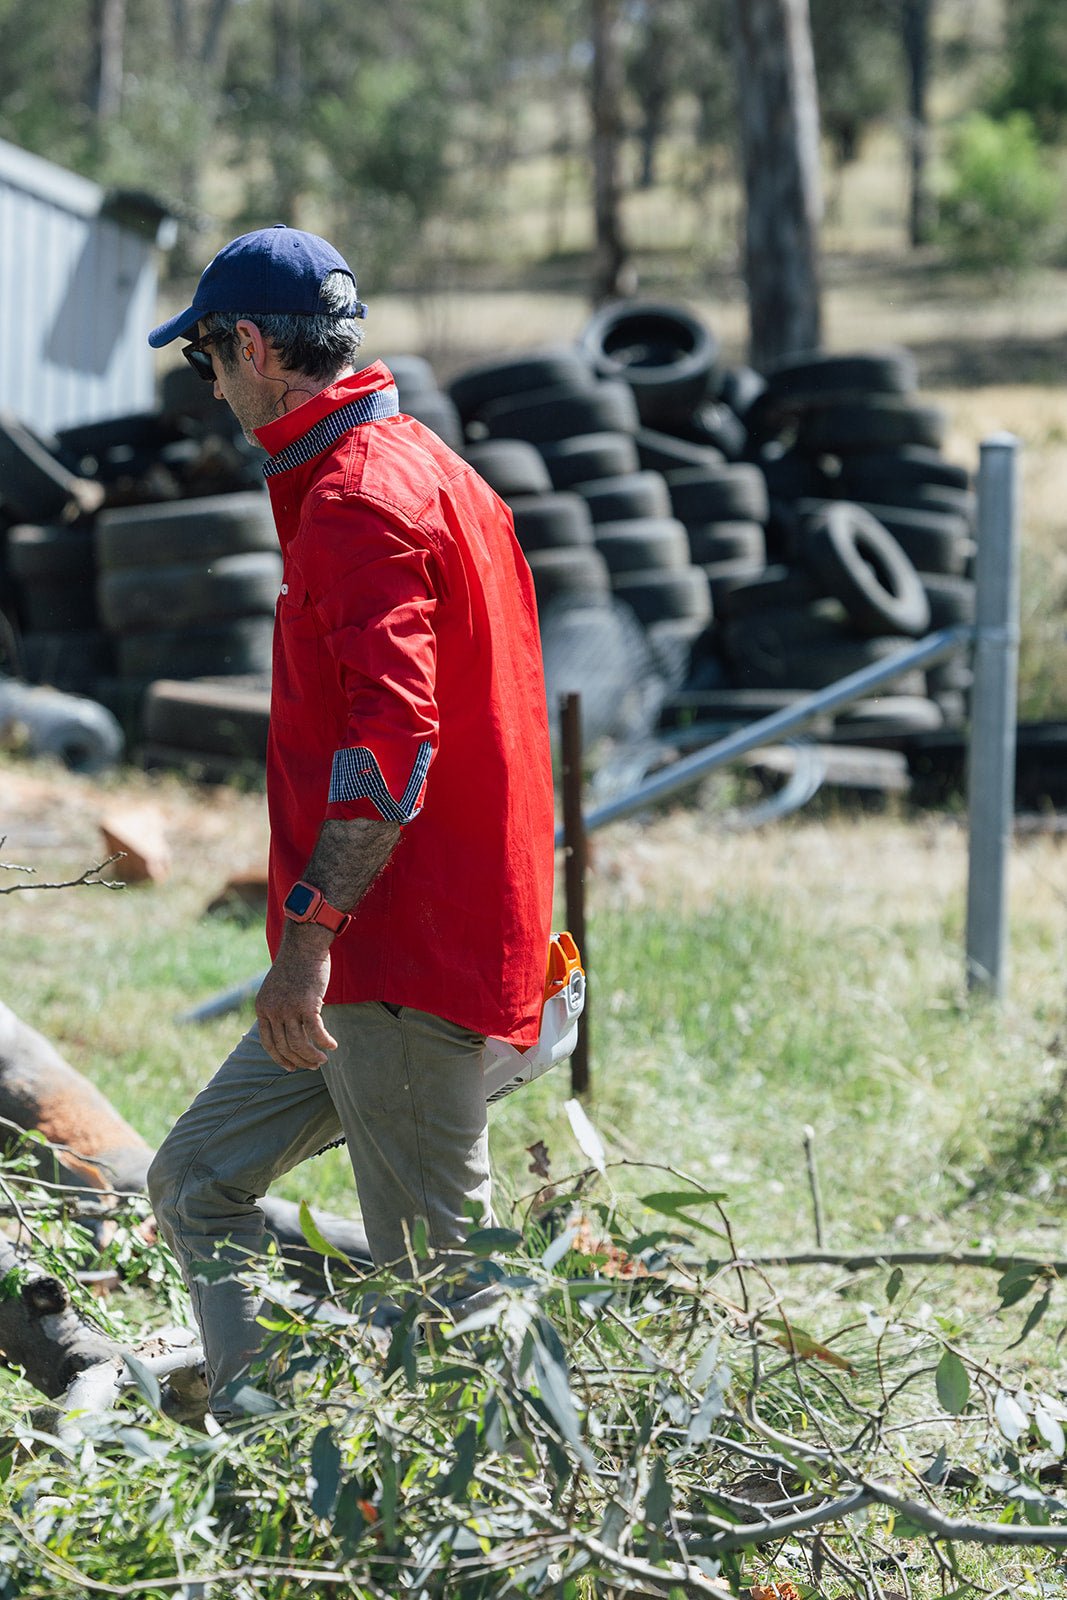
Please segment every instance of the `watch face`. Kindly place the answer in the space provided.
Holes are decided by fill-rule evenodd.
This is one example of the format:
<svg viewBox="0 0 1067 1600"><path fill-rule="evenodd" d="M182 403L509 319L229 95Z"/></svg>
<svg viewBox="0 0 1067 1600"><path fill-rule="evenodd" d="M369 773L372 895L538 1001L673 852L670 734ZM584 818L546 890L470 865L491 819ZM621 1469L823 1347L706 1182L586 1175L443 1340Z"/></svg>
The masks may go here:
<svg viewBox="0 0 1067 1600"><path fill-rule="evenodd" d="M297 883L291 889L284 903L285 907L299 917L305 915L315 899L314 890L302 883Z"/></svg>

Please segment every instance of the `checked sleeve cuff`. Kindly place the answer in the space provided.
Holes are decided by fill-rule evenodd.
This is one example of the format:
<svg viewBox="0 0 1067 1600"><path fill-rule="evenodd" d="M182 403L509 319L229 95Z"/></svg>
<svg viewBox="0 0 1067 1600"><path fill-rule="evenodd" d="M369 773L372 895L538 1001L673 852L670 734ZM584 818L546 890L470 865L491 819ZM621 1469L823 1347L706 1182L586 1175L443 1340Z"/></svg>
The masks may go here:
<svg viewBox="0 0 1067 1600"><path fill-rule="evenodd" d="M352 747L338 750L334 753L328 800L329 805L350 803L361 800L369 801L384 820L404 825L419 813L422 794L433 753L433 745L428 740L418 747L410 777L399 800L394 799L386 783L377 760L371 750L365 747Z"/></svg>

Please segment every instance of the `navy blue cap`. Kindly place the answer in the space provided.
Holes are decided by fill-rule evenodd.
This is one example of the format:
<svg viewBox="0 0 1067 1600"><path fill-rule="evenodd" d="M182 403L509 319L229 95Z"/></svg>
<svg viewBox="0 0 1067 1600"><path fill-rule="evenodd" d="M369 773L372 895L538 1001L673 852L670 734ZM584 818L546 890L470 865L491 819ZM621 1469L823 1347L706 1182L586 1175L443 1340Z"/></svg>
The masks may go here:
<svg viewBox="0 0 1067 1600"><path fill-rule="evenodd" d="M366 317L367 307L356 299L356 277L341 255L324 238L279 224L240 236L221 249L203 271L191 306L152 330L147 339L151 347L159 348L179 337L195 337L197 321L211 312L236 313L248 316L291 313L322 314L319 297L323 281L332 272L342 272L352 279L352 305L339 315Z"/></svg>

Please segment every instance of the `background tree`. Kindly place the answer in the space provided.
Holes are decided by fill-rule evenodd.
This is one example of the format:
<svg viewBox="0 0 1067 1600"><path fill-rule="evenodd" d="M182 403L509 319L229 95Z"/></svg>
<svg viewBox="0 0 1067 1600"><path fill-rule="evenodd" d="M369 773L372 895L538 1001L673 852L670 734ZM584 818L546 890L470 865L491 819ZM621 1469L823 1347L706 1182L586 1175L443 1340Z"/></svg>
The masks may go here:
<svg viewBox="0 0 1067 1600"><path fill-rule="evenodd" d="M901 0L901 35L908 76L908 132L910 181L909 234L911 245L916 246L928 243L934 234L935 203L928 179L930 140L928 97L931 72L932 28L936 0Z"/></svg>
<svg viewBox="0 0 1067 1600"><path fill-rule="evenodd" d="M1049 143L1061 138L1067 128L1067 10L1060 0L1013 0L1006 12L1002 81L994 95L991 108L998 116L1013 111L1024 111L1031 116L1041 137Z"/></svg>
<svg viewBox="0 0 1067 1600"><path fill-rule="evenodd" d="M745 275L748 290L751 362L759 371L794 353L817 348L822 338L818 238L822 210L819 164L819 124L808 0L734 0L733 8L746 210Z"/></svg>
<svg viewBox="0 0 1067 1600"><path fill-rule="evenodd" d="M874 122L892 113L900 105L903 89L897 41L896 9L901 0L810 0L811 25L818 89L820 121L838 170L857 159L864 134Z"/></svg>
<svg viewBox="0 0 1067 1600"><path fill-rule="evenodd" d="M624 75L620 0L590 0L592 149L594 217L595 236L592 291L595 304L624 294L628 288L627 251L623 234L620 161L624 125L623 116Z"/></svg>

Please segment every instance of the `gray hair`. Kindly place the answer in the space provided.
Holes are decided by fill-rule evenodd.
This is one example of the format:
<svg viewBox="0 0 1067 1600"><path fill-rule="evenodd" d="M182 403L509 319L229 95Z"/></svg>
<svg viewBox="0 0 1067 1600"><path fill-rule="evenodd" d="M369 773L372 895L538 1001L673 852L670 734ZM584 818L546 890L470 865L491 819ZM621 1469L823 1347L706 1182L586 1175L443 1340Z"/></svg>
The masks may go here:
<svg viewBox="0 0 1067 1600"><path fill-rule="evenodd" d="M285 370L319 380L330 380L345 366L356 364L355 357L364 337L360 321L367 309L357 301L355 280L341 270L327 275L322 284L319 297L322 311L314 313L281 313L261 314L234 312L213 312L203 317L206 330L221 337L215 347L224 366L231 370L236 363L236 329L239 321L253 321L275 351L281 365Z"/></svg>

